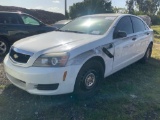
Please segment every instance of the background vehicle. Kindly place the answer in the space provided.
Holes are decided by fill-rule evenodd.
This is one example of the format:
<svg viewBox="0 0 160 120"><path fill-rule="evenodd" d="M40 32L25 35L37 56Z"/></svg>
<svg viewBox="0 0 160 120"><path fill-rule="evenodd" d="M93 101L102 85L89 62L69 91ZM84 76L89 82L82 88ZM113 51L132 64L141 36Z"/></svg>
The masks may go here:
<svg viewBox="0 0 160 120"><path fill-rule="evenodd" d="M51 31L55 30L55 28L50 26L46 25L39 20L35 18L34 17L24 13L8 12L0 12L0 56L4 55L8 52L11 45L16 41L23 38L34 35Z"/></svg>
<svg viewBox="0 0 160 120"><path fill-rule="evenodd" d="M151 18L149 16L145 15L140 15L137 17L139 17L144 20L149 27L151 27L152 23Z"/></svg>
<svg viewBox="0 0 160 120"><path fill-rule="evenodd" d="M63 20L56 22L57 23L50 25L57 28L58 29L62 27L68 23L72 21L70 20Z"/></svg>
<svg viewBox="0 0 160 120"><path fill-rule="evenodd" d="M144 63L151 57L153 41L153 30L149 28L147 24L143 20L138 17L132 15L104 14L97 15L92 15L80 17L74 20L58 30L48 33L35 36L18 41L13 45L9 54L5 58L4 63L4 67L6 72L7 77L13 84L22 89L32 94L45 95L54 95L74 92L77 97L83 98L92 96L96 91L98 89L99 85L104 78L139 60L140 60Z"/></svg>

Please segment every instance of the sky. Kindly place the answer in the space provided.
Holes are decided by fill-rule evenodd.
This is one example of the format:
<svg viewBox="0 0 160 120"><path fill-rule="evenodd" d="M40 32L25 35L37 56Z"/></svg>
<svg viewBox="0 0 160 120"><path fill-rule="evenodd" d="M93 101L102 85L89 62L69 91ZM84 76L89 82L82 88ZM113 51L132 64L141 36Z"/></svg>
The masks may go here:
<svg viewBox="0 0 160 120"><path fill-rule="evenodd" d="M64 14L64 0L0 0L0 5L5 6L14 6L26 8L31 9L42 9L48 11L62 13ZM126 7L125 4L126 4L126 0L112 0L112 6L121 7ZM67 0L67 4L68 8L69 11L69 6L73 5L73 4L78 2L82 2L84 0Z"/></svg>

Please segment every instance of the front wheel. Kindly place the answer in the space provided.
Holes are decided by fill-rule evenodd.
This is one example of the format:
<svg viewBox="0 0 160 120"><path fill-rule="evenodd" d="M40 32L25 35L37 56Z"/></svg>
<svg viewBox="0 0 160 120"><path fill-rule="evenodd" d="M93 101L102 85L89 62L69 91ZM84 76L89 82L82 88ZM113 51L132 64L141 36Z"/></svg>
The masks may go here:
<svg viewBox="0 0 160 120"><path fill-rule="evenodd" d="M75 96L79 99L85 99L90 97L94 95L98 89L99 85L99 84L102 80L104 77L104 69L102 65L99 61L95 60L92 60L88 61L88 62L84 64L79 73L76 79L75 87L74 92Z"/></svg>

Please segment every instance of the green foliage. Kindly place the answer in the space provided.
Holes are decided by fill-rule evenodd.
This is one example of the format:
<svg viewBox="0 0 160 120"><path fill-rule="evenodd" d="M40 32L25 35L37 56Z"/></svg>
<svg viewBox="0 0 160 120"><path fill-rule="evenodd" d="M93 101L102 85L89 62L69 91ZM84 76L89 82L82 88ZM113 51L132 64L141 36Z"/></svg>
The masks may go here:
<svg viewBox="0 0 160 120"><path fill-rule="evenodd" d="M129 11L125 8L120 8L114 7L113 9L114 13L118 13L127 14L128 12Z"/></svg>
<svg viewBox="0 0 160 120"><path fill-rule="evenodd" d="M141 11L134 11L134 13L132 14L137 15L145 15L145 13Z"/></svg>
<svg viewBox="0 0 160 120"><path fill-rule="evenodd" d="M158 16L160 16L160 9L157 13Z"/></svg>
<svg viewBox="0 0 160 120"><path fill-rule="evenodd" d="M129 10L129 13L134 14L135 9L133 8L137 7L138 11L142 12L149 15L155 15L157 11L160 6L160 0L127 0L126 3L127 6Z"/></svg>
<svg viewBox="0 0 160 120"><path fill-rule="evenodd" d="M127 6L129 11L129 14L133 14L134 12L134 10L135 0L127 0L126 3Z"/></svg>
<svg viewBox="0 0 160 120"><path fill-rule="evenodd" d="M113 12L111 4L111 1L107 0L109 1L103 0L84 0L84 2L81 2L73 4L74 5L70 7L70 16L72 19L80 16L93 14L104 13L111 13Z"/></svg>
<svg viewBox="0 0 160 120"><path fill-rule="evenodd" d="M159 5L159 0L142 0L144 1L141 5L141 9L138 10L142 11L147 14L151 15L155 15L156 11L157 12ZM140 5L139 4L139 6L140 6Z"/></svg>
<svg viewBox="0 0 160 120"><path fill-rule="evenodd" d="M152 21L152 25L160 25L160 16L156 15L152 15L150 16Z"/></svg>
<svg viewBox="0 0 160 120"><path fill-rule="evenodd" d="M160 43L160 26L159 25L156 25L151 27L154 31L154 42L156 43ZM159 49L160 49L160 48L159 47ZM160 55L160 54L159 53L159 55Z"/></svg>
<svg viewBox="0 0 160 120"><path fill-rule="evenodd" d="M160 4L160 0L127 0L126 3L127 6L130 14L139 15L146 15L150 16L152 21L152 25L160 25L160 10L158 13L157 11L159 10Z"/></svg>

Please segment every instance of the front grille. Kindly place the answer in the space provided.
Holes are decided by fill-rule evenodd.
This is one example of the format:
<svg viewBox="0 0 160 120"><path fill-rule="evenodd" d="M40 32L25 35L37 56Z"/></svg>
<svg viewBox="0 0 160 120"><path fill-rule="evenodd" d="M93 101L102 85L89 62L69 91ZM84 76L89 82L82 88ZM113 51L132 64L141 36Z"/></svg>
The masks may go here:
<svg viewBox="0 0 160 120"><path fill-rule="evenodd" d="M10 56L12 59L13 60L16 62L21 63L27 63L30 57L30 55L28 55L17 52L13 49L11 49L10 54Z"/></svg>

